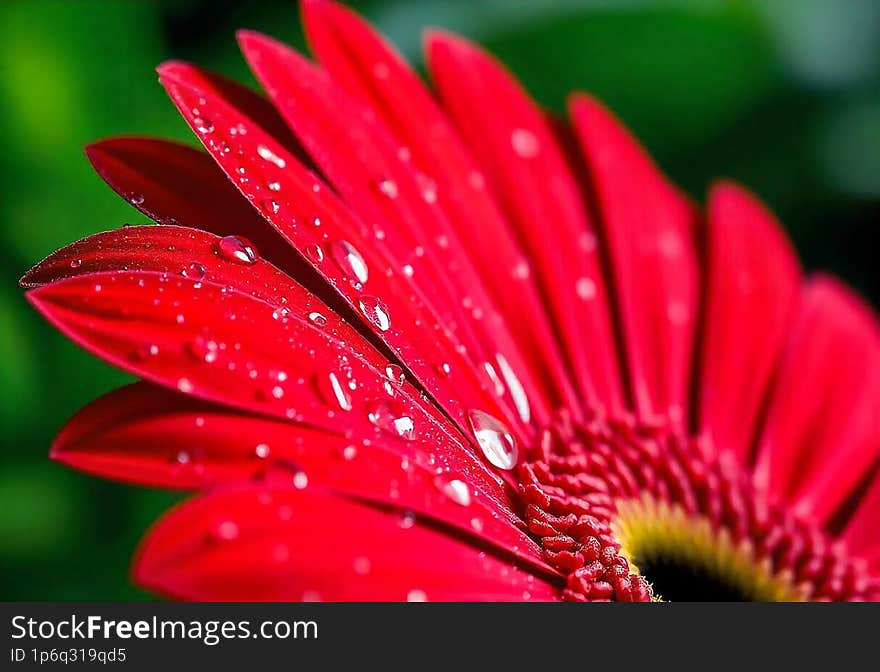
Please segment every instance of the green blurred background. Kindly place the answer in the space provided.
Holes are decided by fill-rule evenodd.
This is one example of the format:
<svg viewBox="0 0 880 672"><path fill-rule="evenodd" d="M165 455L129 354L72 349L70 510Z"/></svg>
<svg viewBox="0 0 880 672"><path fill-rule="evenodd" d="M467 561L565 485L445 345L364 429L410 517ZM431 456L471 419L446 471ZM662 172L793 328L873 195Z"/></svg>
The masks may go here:
<svg viewBox="0 0 880 672"><path fill-rule="evenodd" d="M111 484L71 472L48 461L47 448L62 423L84 403L123 382L125 377L88 356L47 327L26 304L15 282L30 265L61 245L87 234L145 219L106 188L88 167L81 148L92 139L128 132L191 139L157 82L153 67L169 57L191 60L252 83L232 35L237 27L254 28L302 45L296 1L236 2L229 0L3 0L0 6L0 118L3 138L0 249L0 385L3 446L0 461L0 599L138 599L146 596L128 583L129 556L147 525L179 496ZM877 262L880 216L880 3L875 0L544 0L379 0L355 4L411 58L420 59L420 29L433 24L460 31L482 42L508 63L543 104L560 112L569 89L590 89L610 104L639 134L670 174L699 198L714 175L734 176L759 192L785 221L809 268L831 268L880 305Z"/></svg>

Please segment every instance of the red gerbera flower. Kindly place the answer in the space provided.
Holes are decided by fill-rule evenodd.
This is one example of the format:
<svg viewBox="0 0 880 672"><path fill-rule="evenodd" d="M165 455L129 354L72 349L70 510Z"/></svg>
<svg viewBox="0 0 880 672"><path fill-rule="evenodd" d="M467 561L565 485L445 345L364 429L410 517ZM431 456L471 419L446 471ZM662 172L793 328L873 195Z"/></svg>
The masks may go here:
<svg viewBox="0 0 880 672"><path fill-rule="evenodd" d="M658 171L644 151L604 107L584 94L571 97L571 124L549 121L500 64L461 38L432 32L426 50L440 104L397 54L352 12L325 1L304 2L306 29L319 66L266 36L242 31L241 48L272 102L192 65L172 61L159 67L160 80L209 153L145 137L107 140L87 148L94 166L112 187L160 224L99 233L52 254L22 278L32 304L78 344L144 380L91 403L64 427L51 451L55 459L82 470L135 483L202 491L157 522L136 556L137 582L168 596L199 599L458 600L640 600L728 595L748 599L879 599L880 588L880 326L869 308L832 277L803 278L793 250L773 217L742 188L725 182L714 185L702 212Z"/></svg>

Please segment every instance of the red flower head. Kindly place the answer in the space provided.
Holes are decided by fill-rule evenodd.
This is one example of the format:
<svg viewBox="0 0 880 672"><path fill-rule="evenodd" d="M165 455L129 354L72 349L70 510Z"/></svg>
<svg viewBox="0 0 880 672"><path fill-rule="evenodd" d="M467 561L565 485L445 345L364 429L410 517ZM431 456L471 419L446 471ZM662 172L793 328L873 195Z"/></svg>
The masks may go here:
<svg viewBox="0 0 880 672"><path fill-rule="evenodd" d="M87 148L99 175L157 223L100 233L58 250L23 277L30 301L57 328L83 347L143 380L88 405L63 428L51 452L54 459L87 472L140 484L200 491L157 523L136 555L137 582L167 596L198 599L459 600L634 600L728 596L750 599L880 599L880 326L869 308L832 277L803 278L794 252L774 218L742 188L724 181L713 186L702 211L665 178L619 122L597 101L581 93L570 98L571 124L549 120L497 61L459 37L432 32L426 48L437 99L393 50L352 12L327 1L304 2L305 27L319 66L269 37L242 31L240 46L270 101L212 73L176 61L159 66L160 81L208 152L145 137L105 140Z"/></svg>

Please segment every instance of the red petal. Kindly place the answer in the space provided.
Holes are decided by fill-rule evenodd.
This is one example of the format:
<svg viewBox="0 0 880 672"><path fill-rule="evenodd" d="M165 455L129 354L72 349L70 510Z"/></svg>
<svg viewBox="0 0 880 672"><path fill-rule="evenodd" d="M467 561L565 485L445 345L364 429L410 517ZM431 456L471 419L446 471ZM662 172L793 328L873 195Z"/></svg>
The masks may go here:
<svg viewBox="0 0 880 672"><path fill-rule="evenodd" d="M526 356L535 383L550 388L540 396L534 391L530 395L537 404L544 395L555 405L572 403L570 374L563 360L526 255L489 191L485 187L485 179L461 138L422 82L400 55L375 31L355 13L342 5L322 0L310 0L302 4L306 33L313 51L334 80L370 107L401 146L405 147L409 166L430 186L432 200L448 219L467 252L482 282L509 323L518 326L513 336ZM524 380L529 390L534 387Z"/></svg>
<svg viewBox="0 0 880 672"><path fill-rule="evenodd" d="M777 221L753 196L732 183L719 183L710 192L707 228L707 280L704 329L697 397L700 430L712 435L715 445L748 460L755 439L760 410L766 398L771 376L790 326L800 287L801 277L796 254Z"/></svg>
<svg viewBox="0 0 880 672"><path fill-rule="evenodd" d="M173 510L152 529L140 548L134 567L135 579L144 586L173 597L202 600L258 600L399 601L425 599L438 601L558 599L558 591L551 585L444 532L418 524L402 525L400 515L322 493L267 487L220 492L196 498Z"/></svg>
<svg viewBox="0 0 880 672"><path fill-rule="evenodd" d="M153 487L198 488L225 482L260 480L290 486L300 473L310 487L408 511L456 528L463 534L493 545L500 551L528 563L540 571L555 574L541 559L541 549L517 527L514 513L471 484L461 484L456 491L449 485L458 474L444 471L442 464L450 462L442 446L432 453L414 449L409 443L346 436L249 414L205 402L141 382L115 391L93 402L70 420L55 440L51 456L64 464L96 475ZM468 461L453 457L454 467L468 468ZM456 502L448 493L459 494Z"/></svg>
<svg viewBox="0 0 880 672"><path fill-rule="evenodd" d="M843 531L842 538L851 552L862 557L880 568L880 471L874 477L872 482Z"/></svg>
<svg viewBox="0 0 880 672"><path fill-rule="evenodd" d="M880 325L869 307L836 280L822 276L812 280L804 290L798 315L791 330L774 387L756 465L756 480L774 496L792 501L796 510L821 522L829 518L862 479L880 451Z"/></svg>
<svg viewBox="0 0 880 672"><path fill-rule="evenodd" d="M308 163L308 156L272 103L261 95L238 83L221 75L201 69L189 67L186 63L170 61L160 66L160 79L166 71L173 69L186 70L190 85L200 89L211 92L225 101L242 115L257 125L277 143L301 162ZM207 108L196 98L194 104L189 110L190 114L204 122L201 127L206 128L214 124L215 120L206 114ZM229 130L233 135L240 129L231 126Z"/></svg>
<svg viewBox="0 0 880 672"><path fill-rule="evenodd" d="M469 353L474 368L486 361L493 364L499 351L520 375L526 370L522 357L500 315L492 303L448 221L430 200L413 169L400 155L400 146L373 113L343 91L322 71L291 49L271 39L252 33L239 33L242 49L255 73L283 114L335 187L362 218L378 227L385 247L397 267L412 266L412 283L420 289L443 323L451 327ZM513 395L505 397L509 407L508 420L521 425L522 412L517 418ZM503 395L506 388L502 385L497 390Z"/></svg>
<svg viewBox="0 0 880 672"><path fill-rule="evenodd" d="M626 129L599 102L579 94L571 102L571 113L589 171L609 250L633 394L637 409L643 414L668 414L673 421L686 421L691 362L698 305L698 273L695 240L696 215L689 202L669 183Z"/></svg>
<svg viewBox="0 0 880 672"><path fill-rule="evenodd" d="M498 402L495 389L484 384L467 355L445 323L439 322L409 278L382 253L380 240L347 210L331 191L248 118L243 116L213 91L194 88L187 82L198 77L196 68L175 64L161 67L161 77L172 98L189 123L196 129L201 127L191 111L196 104L211 115L212 131L199 133L206 146L223 169L249 199L259 206L267 219L313 266L340 294L354 311L361 312L379 297L390 319L385 322L364 320L371 332L388 345L434 398L468 435L467 409L480 409L502 419L506 417L514 433L519 428L518 418L512 417ZM358 274L350 264L346 267L340 254L343 245L347 245L364 263L358 267L369 272ZM246 133L229 134L227 129L243 127L247 129Z"/></svg>
<svg viewBox="0 0 880 672"><path fill-rule="evenodd" d="M40 312L71 339L115 365L154 382L203 398L270 416L296 420L335 432L350 432L353 437L412 441L416 447L471 461L466 476L501 500L504 496L494 475L464 449L452 425L431 407L420 404L419 394L408 381L392 383L385 371L388 363L346 324L295 284L283 287L287 303L270 303L230 286L152 272L91 273L34 289L27 295ZM322 328L307 316L318 311L328 320ZM248 267L257 276L259 263Z"/></svg>
<svg viewBox="0 0 880 672"><path fill-rule="evenodd" d="M166 140L131 137L124 137L100 141L88 146L86 152L96 171L114 190L140 210L159 223L176 224L211 232L221 236L233 234L243 235L256 245L265 258L294 277L302 278L307 264L259 214L218 168L209 155L184 145Z"/></svg>
<svg viewBox="0 0 880 672"><path fill-rule="evenodd" d="M590 404L602 403L616 411L623 407L620 375L617 364L617 352L595 232L579 190L550 127L539 110L502 66L472 44L453 36L432 34L427 46L431 72L447 110L486 171L488 179L525 248L530 250L546 301L552 306L552 318L565 346L575 381Z"/></svg>

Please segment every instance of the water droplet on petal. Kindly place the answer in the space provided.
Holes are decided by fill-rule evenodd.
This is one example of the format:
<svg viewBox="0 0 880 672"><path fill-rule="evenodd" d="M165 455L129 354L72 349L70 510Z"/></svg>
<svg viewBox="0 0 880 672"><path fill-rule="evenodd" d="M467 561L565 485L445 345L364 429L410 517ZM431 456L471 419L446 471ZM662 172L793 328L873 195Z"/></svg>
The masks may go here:
<svg viewBox="0 0 880 672"><path fill-rule="evenodd" d="M257 152L260 157L272 163L280 168L285 168L286 164L286 161L280 157L267 147L263 145L258 145Z"/></svg>
<svg viewBox="0 0 880 672"><path fill-rule="evenodd" d="M193 383L187 378L179 378L176 385L178 390L184 393L189 393L193 391L194 387Z"/></svg>
<svg viewBox="0 0 880 672"><path fill-rule="evenodd" d="M324 254L323 250L320 246L316 244L311 245L307 246L306 251L307 256L315 263L321 263L324 258Z"/></svg>
<svg viewBox="0 0 880 672"><path fill-rule="evenodd" d="M475 437L486 459L497 468L505 470L511 470L516 466L518 451L515 439L506 426L500 421L487 413L472 409L468 414L469 421Z"/></svg>
<svg viewBox="0 0 880 672"><path fill-rule="evenodd" d="M470 489L466 483L459 479L447 479L444 477L438 477L435 482L438 488L450 499L454 502L462 506L469 506L471 503L471 494Z"/></svg>
<svg viewBox="0 0 880 672"><path fill-rule="evenodd" d="M219 253L225 258L231 261L250 265L256 263L259 257L258 253L252 243L245 238L233 235L223 237L219 242L218 247Z"/></svg>
<svg viewBox="0 0 880 672"><path fill-rule="evenodd" d="M416 515L411 511L403 511L400 517L399 522L399 526L404 529L408 529L412 528L415 524L416 520Z"/></svg>
<svg viewBox="0 0 880 672"><path fill-rule="evenodd" d="M219 344L215 341L204 336L198 336L187 344L187 348L191 355L198 360L208 363L213 363L217 360L219 352Z"/></svg>
<svg viewBox="0 0 880 672"><path fill-rule="evenodd" d="M397 184L394 180L388 179L383 179L378 184L378 189L383 195L391 199L395 199L398 195L399 192Z"/></svg>
<svg viewBox="0 0 880 672"><path fill-rule="evenodd" d="M352 408L352 400L351 396L346 388L342 383L336 373L332 372L325 375L319 374L316 378L316 384L320 393L325 400L332 405L337 406L344 411L350 411Z"/></svg>
<svg viewBox="0 0 880 672"><path fill-rule="evenodd" d="M294 474L293 480L293 484L296 489L301 490L305 489L308 485L308 478L305 472L299 471Z"/></svg>
<svg viewBox="0 0 880 672"><path fill-rule="evenodd" d="M359 301L359 306L361 311L368 321L381 331L387 331L390 327L390 317L387 308L381 300L373 296L363 296Z"/></svg>
<svg viewBox="0 0 880 672"><path fill-rule="evenodd" d="M79 268L82 264L82 260L80 259L73 259L75 260L71 260L69 265L71 269L75 269Z"/></svg>
<svg viewBox="0 0 880 672"><path fill-rule="evenodd" d="M507 387L508 391L513 399L519 417L525 422L529 422L531 415L529 402L524 389L520 381L506 359L502 354L498 353L496 359L503 378Z"/></svg>
<svg viewBox="0 0 880 672"><path fill-rule="evenodd" d="M308 316L309 320L314 324L319 327L324 327L327 323L327 318L322 314L316 311L312 311Z"/></svg>
<svg viewBox="0 0 880 672"><path fill-rule="evenodd" d="M193 124L196 130L200 133L212 133L214 130L214 124L209 118L205 117L198 117L198 116L193 119Z"/></svg>
<svg viewBox="0 0 880 672"><path fill-rule="evenodd" d="M425 592L421 590L417 589L411 589L407 594L407 602L427 602L427 596Z"/></svg>
<svg viewBox="0 0 880 672"><path fill-rule="evenodd" d="M415 428L412 418L404 414L395 412L389 405L384 403L376 406L368 412L368 420L377 427L390 434L408 441L413 440L415 435Z"/></svg>
<svg viewBox="0 0 880 672"><path fill-rule="evenodd" d="M589 278L580 278L576 284L576 291L579 297L583 300L591 300L596 296L597 290L595 282Z"/></svg>
<svg viewBox="0 0 880 672"><path fill-rule="evenodd" d="M226 520L218 523L213 531L216 538L222 541L231 541L235 539L239 536L240 532L239 525L235 522L230 520Z"/></svg>
<svg viewBox="0 0 880 672"><path fill-rule="evenodd" d="M356 446L352 445L346 445L340 452L342 459L346 461L350 461L354 459L357 455L357 450Z"/></svg>
<svg viewBox="0 0 880 672"><path fill-rule="evenodd" d="M272 316L274 320L282 320L290 316L291 310L288 306L281 306L273 310Z"/></svg>
<svg viewBox="0 0 880 672"><path fill-rule="evenodd" d="M366 263L361 255L356 248L347 241L341 240L333 243L331 248L334 259L346 275L357 280L361 284L367 283L368 278L368 269Z"/></svg>
<svg viewBox="0 0 880 672"><path fill-rule="evenodd" d="M202 264L194 262L186 266L181 272L182 275L187 278L198 281L203 279L206 273L205 268Z"/></svg>
<svg viewBox="0 0 880 672"><path fill-rule="evenodd" d="M255 448L255 454L258 458L263 459L267 458L270 453L270 447L264 443L259 443Z"/></svg>
<svg viewBox="0 0 880 672"><path fill-rule="evenodd" d="M402 368L395 364L389 364L385 369L386 376L395 386L400 387L404 384L405 379L405 375Z"/></svg>
<svg viewBox="0 0 880 672"><path fill-rule="evenodd" d="M529 130L521 128L516 128L511 135L511 143L514 150L518 155L524 158L534 158L539 153L539 142L534 133Z"/></svg>
<svg viewBox="0 0 880 672"><path fill-rule="evenodd" d="M139 193L134 193L129 198L130 203L136 206L142 205L144 203L145 199L144 195Z"/></svg>
<svg viewBox="0 0 880 672"><path fill-rule="evenodd" d="M353 567L356 574L360 576L364 576L370 573L371 567L371 563L369 559L365 557L361 556L354 559Z"/></svg>

